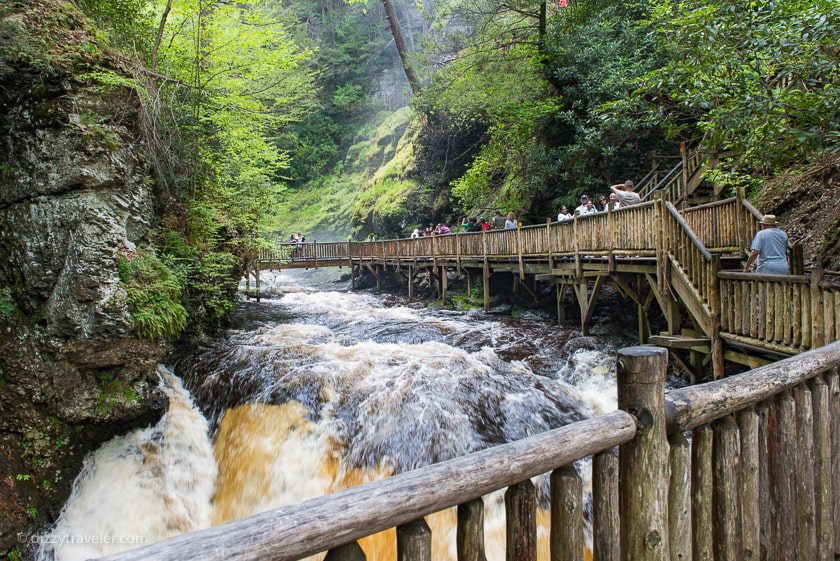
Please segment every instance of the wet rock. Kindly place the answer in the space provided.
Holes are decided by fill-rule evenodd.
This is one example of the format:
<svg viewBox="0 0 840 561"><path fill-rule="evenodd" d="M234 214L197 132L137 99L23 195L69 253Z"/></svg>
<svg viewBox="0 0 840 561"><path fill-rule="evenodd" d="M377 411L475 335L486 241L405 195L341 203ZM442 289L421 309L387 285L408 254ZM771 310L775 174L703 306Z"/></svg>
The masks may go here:
<svg viewBox="0 0 840 561"><path fill-rule="evenodd" d="M579 336L571 339L566 342L563 348L563 354L570 355L579 350L599 350L602 345L595 338L586 336Z"/></svg>
<svg viewBox="0 0 840 561"><path fill-rule="evenodd" d="M156 420L165 404L157 389L156 364L169 348L165 342L140 340L133 336L114 257L119 249L146 245L148 232L156 220L153 184L140 144L137 96L122 88L104 92L95 84L79 79L68 69L47 74L23 61L3 62L14 71L0 73L0 223L0 294L15 305L13 316L0 315L0 465L0 484L5 494L0 497L0 557L17 544L16 533L40 529L57 515L86 452L118 433Z"/></svg>

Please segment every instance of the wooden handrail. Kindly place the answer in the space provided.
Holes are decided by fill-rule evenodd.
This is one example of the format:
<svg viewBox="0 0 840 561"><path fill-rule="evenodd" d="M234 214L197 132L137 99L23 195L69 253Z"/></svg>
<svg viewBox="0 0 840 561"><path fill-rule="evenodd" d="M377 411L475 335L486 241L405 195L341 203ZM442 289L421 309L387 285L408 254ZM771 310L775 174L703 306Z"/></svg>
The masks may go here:
<svg viewBox="0 0 840 561"><path fill-rule="evenodd" d="M745 198L741 199L742 205L746 208L749 213L759 221L761 221L764 215L760 212Z"/></svg>
<svg viewBox="0 0 840 561"><path fill-rule="evenodd" d="M712 262L712 255L697 237L679 212L670 201L666 201L666 207L669 212L683 231L685 235L689 238L700 253L707 262Z"/></svg>
<svg viewBox="0 0 840 561"><path fill-rule="evenodd" d="M746 273L739 271L719 271L717 277L722 279L756 281L777 282L790 282L806 284L810 282L810 277L803 275L777 275L750 273Z"/></svg>
<svg viewBox="0 0 840 561"><path fill-rule="evenodd" d="M681 160L651 189L646 193L642 197L643 201L650 197L651 194L657 191L664 189L677 174L681 173L683 164Z"/></svg>
<svg viewBox="0 0 840 561"><path fill-rule="evenodd" d="M99 561L292 561L330 549L468 501L630 441L635 437L637 429L636 419L624 411L616 411L522 439L355 487L288 507L269 511L218 526L185 534L144 547L105 557Z"/></svg>
<svg viewBox="0 0 840 561"><path fill-rule="evenodd" d="M710 382L669 391L666 397L666 410L668 433L673 434L692 429L769 399L840 364L840 340L828 345L740 374Z"/></svg>
<svg viewBox="0 0 840 561"><path fill-rule="evenodd" d="M736 200L733 196L733 198L724 199L690 207L684 209L680 212L684 215L710 208L712 208L733 203L731 202Z"/></svg>

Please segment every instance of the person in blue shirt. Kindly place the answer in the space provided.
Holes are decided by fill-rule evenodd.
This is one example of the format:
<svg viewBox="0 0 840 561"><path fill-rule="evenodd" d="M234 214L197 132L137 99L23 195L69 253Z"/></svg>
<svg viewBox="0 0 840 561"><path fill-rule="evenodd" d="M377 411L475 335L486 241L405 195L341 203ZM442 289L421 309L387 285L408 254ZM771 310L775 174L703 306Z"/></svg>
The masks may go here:
<svg viewBox="0 0 840 561"><path fill-rule="evenodd" d="M783 230L779 229L774 215L764 215L760 222L761 229L755 236L750 248L750 253L743 272L747 272L757 260L756 273L763 274L774 274L783 275L789 273L789 266L787 254L788 244L788 236Z"/></svg>

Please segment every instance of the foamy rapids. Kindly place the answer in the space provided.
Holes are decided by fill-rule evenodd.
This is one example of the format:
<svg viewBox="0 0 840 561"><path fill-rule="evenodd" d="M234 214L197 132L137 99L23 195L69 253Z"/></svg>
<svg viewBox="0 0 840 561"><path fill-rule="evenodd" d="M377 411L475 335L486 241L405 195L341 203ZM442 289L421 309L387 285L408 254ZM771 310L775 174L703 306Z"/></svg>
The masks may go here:
<svg viewBox="0 0 840 561"><path fill-rule="evenodd" d="M175 369L184 382L162 370L161 382L170 400L169 411L156 426L113 439L89 456L57 523L48 537L99 536L99 542L42 546L40 560L76 561L136 547L138 543L114 543L122 536L143 536L141 544L310 499L355 485L535 434L615 408L614 348L540 319L497 318L480 313L435 312L406 305L398 299L343 291L306 289L306 277L286 274L272 281L282 294L261 304L243 303L227 335L179 357ZM487 558L491 561L504 559L504 509L501 492L485 497ZM433 532L435 558L456 560L454 509L426 518ZM361 541L370 561L395 558L393 530ZM547 479L536 478L540 496L539 558L548 560ZM589 466L581 463L582 474L588 479Z"/></svg>

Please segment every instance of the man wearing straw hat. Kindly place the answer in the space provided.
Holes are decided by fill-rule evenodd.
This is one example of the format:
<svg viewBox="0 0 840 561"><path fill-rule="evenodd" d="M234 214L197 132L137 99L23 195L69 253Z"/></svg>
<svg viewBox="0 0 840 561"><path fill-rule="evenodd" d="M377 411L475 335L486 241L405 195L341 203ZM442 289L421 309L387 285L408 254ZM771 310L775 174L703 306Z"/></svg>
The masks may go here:
<svg viewBox="0 0 840 561"><path fill-rule="evenodd" d="M788 240L787 234L777 227L776 217L772 215L764 215L760 222L761 229L755 236L750 248L751 252L743 271L748 272L753 263L757 261L756 272L760 274L788 274L789 270L787 254Z"/></svg>

